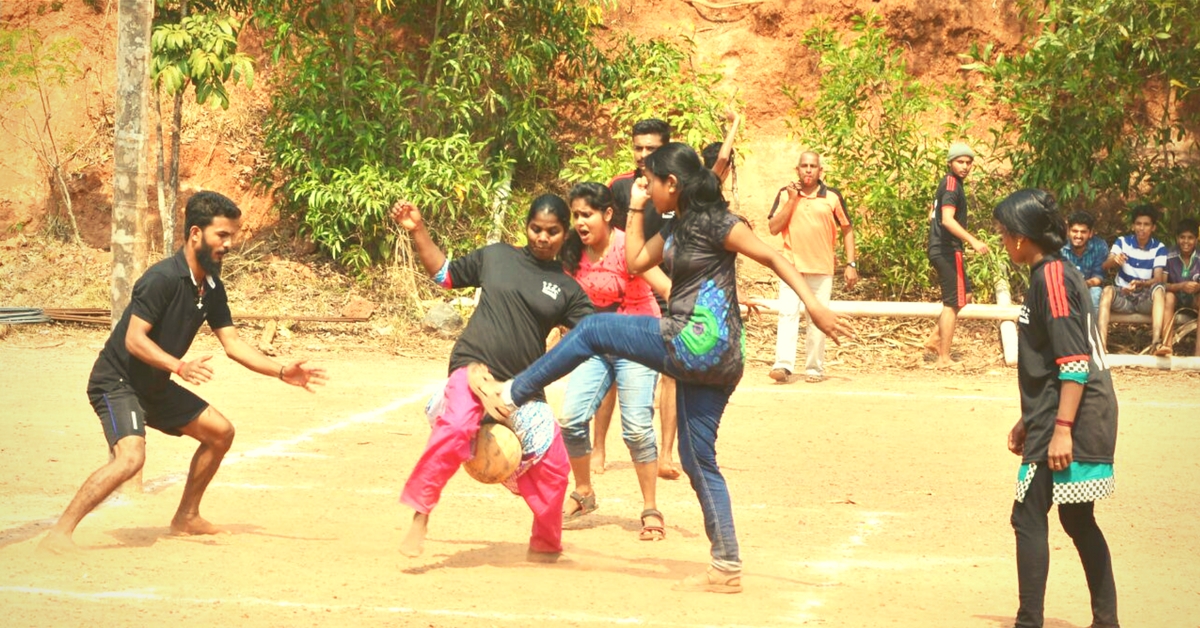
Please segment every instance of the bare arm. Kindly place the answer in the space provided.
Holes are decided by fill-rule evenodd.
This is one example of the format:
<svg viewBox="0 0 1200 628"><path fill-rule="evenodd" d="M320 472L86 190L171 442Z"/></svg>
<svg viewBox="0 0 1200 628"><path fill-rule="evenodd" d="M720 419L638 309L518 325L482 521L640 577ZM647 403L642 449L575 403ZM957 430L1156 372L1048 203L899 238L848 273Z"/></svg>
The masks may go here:
<svg viewBox="0 0 1200 628"><path fill-rule="evenodd" d="M859 276L856 268L850 265L856 263L856 243L854 231L852 225L846 225L841 227L843 239L844 252L847 264L844 271L844 277L847 289L853 289L857 283Z"/></svg>
<svg viewBox="0 0 1200 628"><path fill-rule="evenodd" d="M1166 279L1165 269L1161 268L1154 268L1151 279L1141 280L1132 280L1127 287L1127 291L1138 291L1152 287L1160 283L1165 283Z"/></svg>
<svg viewBox="0 0 1200 628"><path fill-rule="evenodd" d="M186 361L176 358L165 351L148 336L152 328L152 324L132 314L125 338L125 345L131 356L152 367L176 374L192 384L199 384L209 381L212 376L212 369L207 363L212 355L206 355L190 361Z"/></svg>
<svg viewBox="0 0 1200 628"><path fill-rule="evenodd" d="M661 235L656 234L647 241L644 232L644 207L648 200L647 183L645 177L638 177L632 186L630 205L626 225L626 259L628 271L634 274L640 274L658 266L662 262L663 242Z"/></svg>
<svg viewBox="0 0 1200 628"><path fill-rule="evenodd" d="M264 375L277 378L291 385L302 387L313 393L312 385L323 385L327 379L325 369L305 365L306 360L297 360L282 364L268 357L241 339L234 326L227 326L214 331L228 357L251 371Z"/></svg>
<svg viewBox="0 0 1200 628"><path fill-rule="evenodd" d="M446 257L433 241L425 227L421 214L415 205L405 200L395 202L390 212L392 219L409 233L412 239L419 258L428 275L435 276L446 263Z"/></svg>
<svg viewBox="0 0 1200 628"><path fill-rule="evenodd" d="M956 237L968 243L976 253L984 254L988 252L987 245L971 234L955 219L954 214L956 208L951 205L946 205L941 208L941 224L947 231Z"/></svg>
<svg viewBox="0 0 1200 628"><path fill-rule="evenodd" d="M1117 270L1127 261L1128 257L1123 253L1110 253L1109 255L1101 265L1102 269L1109 272Z"/></svg>
<svg viewBox="0 0 1200 628"><path fill-rule="evenodd" d="M726 250L744 255L769 268L794 290L804 304L811 321L836 343L840 344L840 337L853 335L853 330L846 321L840 318L827 306L818 300L795 267L772 248L763 243L745 223L739 222L730 232L725 241Z"/></svg>
<svg viewBox="0 0 1200 628"><path fill-rule="evenodd" d="M730 126L724 139L716 161L712 170L723 184L730 170L734 139L740 122L740 116L731 110L726 112L726 119L730 122Z"/></svg>
<svg viewBox="0 0 1200 628"><path fill-rule="evenodd" d="M1073 457L1072 440L1072 429L1084 391L1084 385L1077 382L1064 380L1060 382L1060 396L1054 432L1048 450L1048 461L1052 470L1064 470L1071 462ZM1069 423L1063 426L1062 422Z"/></svg>
<svg viewBox="0 0 1200 628"><path fill-rule="evenodd" d="M663 271L656 266L642 272L640 276L644 278L650 286L652 290L663 298L669 300L671 285L671 281Z"/></svg>
<svg viewBox="0 0 1200 628"><path fill-rule="evenodd" d="M771 235L777 235L785 229L790 221L794 207L792 195L793 189L789 186L781 190L777 198L782 207L778 207L777 211L769 215L768 225Z"/></svg>

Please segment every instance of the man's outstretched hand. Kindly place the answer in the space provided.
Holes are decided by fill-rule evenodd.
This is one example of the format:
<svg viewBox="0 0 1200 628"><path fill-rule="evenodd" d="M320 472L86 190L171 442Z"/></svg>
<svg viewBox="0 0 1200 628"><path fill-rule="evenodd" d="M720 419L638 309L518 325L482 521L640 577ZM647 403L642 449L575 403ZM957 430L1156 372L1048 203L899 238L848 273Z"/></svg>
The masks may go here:
<svg viewBox="0 0 1200 628"><path fill-rule="evenodd" d="M281 372L281 380L291 385L301 387L310 392L315 392L313 386L322 386L329 380L324 368L306 365L307 359L302 359L286 364Z"/></svg>

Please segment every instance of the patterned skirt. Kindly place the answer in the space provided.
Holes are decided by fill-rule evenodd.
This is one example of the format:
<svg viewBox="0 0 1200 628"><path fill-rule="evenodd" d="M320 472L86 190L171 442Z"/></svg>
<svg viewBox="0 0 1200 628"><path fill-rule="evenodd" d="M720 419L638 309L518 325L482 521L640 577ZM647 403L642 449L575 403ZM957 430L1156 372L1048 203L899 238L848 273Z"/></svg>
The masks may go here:
<svg viewBox="0 0 1200 628"><path fill-rule="evenodd" d="M1111 496L1115 491L1115 478L1112 463L1093 463L1073 461L1064 471L1052 471L1053 483L1052 504L1070 504L1091 502ZM1020 465L1016 486L1016 501L1022 503L1035 474L1039 469L1039 463L1029 463Z"/></svg>

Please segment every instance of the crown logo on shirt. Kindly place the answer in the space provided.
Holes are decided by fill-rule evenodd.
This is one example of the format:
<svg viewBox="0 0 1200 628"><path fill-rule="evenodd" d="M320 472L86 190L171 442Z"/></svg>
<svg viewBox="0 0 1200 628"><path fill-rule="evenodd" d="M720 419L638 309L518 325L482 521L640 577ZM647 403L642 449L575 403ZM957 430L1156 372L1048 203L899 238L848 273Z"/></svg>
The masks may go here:
<svg viewBox="0 0 1200 628"><path fill-rule="evenodd" d="M561 292L561 288L557 284L547 281L543 281L543 285L542 292L556 301Z"/></svg>

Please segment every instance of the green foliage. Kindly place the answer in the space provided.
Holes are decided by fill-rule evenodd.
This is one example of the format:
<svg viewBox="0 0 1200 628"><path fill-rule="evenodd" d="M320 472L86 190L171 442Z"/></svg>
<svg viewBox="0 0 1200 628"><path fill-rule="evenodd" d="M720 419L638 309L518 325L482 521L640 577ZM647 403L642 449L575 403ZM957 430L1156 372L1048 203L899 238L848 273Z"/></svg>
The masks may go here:
<svg viewBox="0 0 1200 628"><path fill-rule="evenodd" d="M1200 13L1194 0L1054 0L1045 3L1026 0L1021 3L1029 15L1037 19L1039 27L1029 38L1025 52L1011 57L997 53L989 46L972 48L966 69L979 71L987 80L994 98L1012 114L1001 135L1016 139L1002 150L1021 186L1051 189L1066 208L1087 208L1100 197L1163 202L1170 210L1189 204L1200 192L1200 171L1185 164L1196 155L1193 147L1187 155L1180 141L1199 122L1194 108L1178 106L1200 86Z"/></svg>
<svg viewBox="0 0 1200 628"><path fill-rule="evenodd" d="M83 74L74 62L83 46L71 37L60 37L48 42L34 29L15 29L0 32L0 129L30 148L44 166L57 194L55 208L64 210L65 218L57 214L47 215L46 225L69 225L69 229L54 230L54 234L72 238L79 243L79 233L66 183L66 166L73 158L74 152L64 158L58 144L51 90L56 87L63 87Z"/></svg>
<svg viewBox="0 0 1200 628"><path fill-rule="evenodd" d="M601 2L542 0L513 3L503 0L442 0L430 3L272 1L256 4L256 20L272 34L266 45L279 64L280 83L265 130L265 147L275 167L286 209L301 214L305 227L326 251L355 268L384 257L393 239L383 207L400 198L415 200L450 254L476 247L492 225L493 206L518 171L531 179L558 169L556 104L575 100L602 58L591 41ZM502 222L511 227L517 212L501 204ZM512 199L528 196L517 180ZM369 212L354 199L372 199Z"/></svg>
<svg viewBox="0 0 1200 628"><path fill-rule="evenodd" d="M606 63L601 67L597 83L602 88L594 93L591 104L594 110L606 112L605 133L598 133L572 145L569 158L559 173L560 178L570 182L589 181L605 182L618 173L629 170L632 164L628 149L630 129L636 121L652 117L662 119L672 127L672 140L686 143L699 151L710 142L723 140L724 132L720 125L726 109L733 104L730 97L722 94L718 86L722 78L721 73L704 67L697 68L691 59L695 43L688 39L680 46L664 40L641 42L626 38L610 52Z"/></svg>
<svg viewBox="0 0 1200 628"><path fill-rule="evenodd" d="M0 30L0 97L11 106L32 98L40 91L39 84L63 86L83 74L74 61L83 48L75 38L61 37L46 42L34 29ZM8 100L15 96L19 101Z"/></svg>
<svg viewBox="0 0 1200 628"><path fill-rule="evenodd" d="M156 89L171 96L194 86L197 103L203 104L211 101L225 109L229 107L229 96L225 85L230 81L244 80L249 85L253 83L254 65L251 56L238 52L237 35L241 25L235 17L215 12L204 12L186 16L182 21L156 24L152 34L151 44L153 56L151 74Z"/></svg>
<svg viewBox="0 0 1200 628"><path fill-rule="evenodd" d="M952 141L965 138L972 112L970 97L964 86L945 86L936 94L908 73L901 51L887 38L880 16L871 13L854 19L851 37L846 39L824 24L805 32L804 43L820 55L820 94L811 103L784 87L784 92L794 101L797 118L790 125L804 146L822 155L826 181L842 190L856 218L856 240L863 271L877 277L891 298L912 295L930 287L932 278L926 252L928 227L936 184L946 171L946 149ZM979 167L986 161L979 160L967 188L972 197L970 226L991 226L990 211L997 180ZM997 263L1007 264L1005 257L980 263L977 258L969 267L980 299L989 298ZM945 121L939 136L926 130L931 120Z"/></svg>

